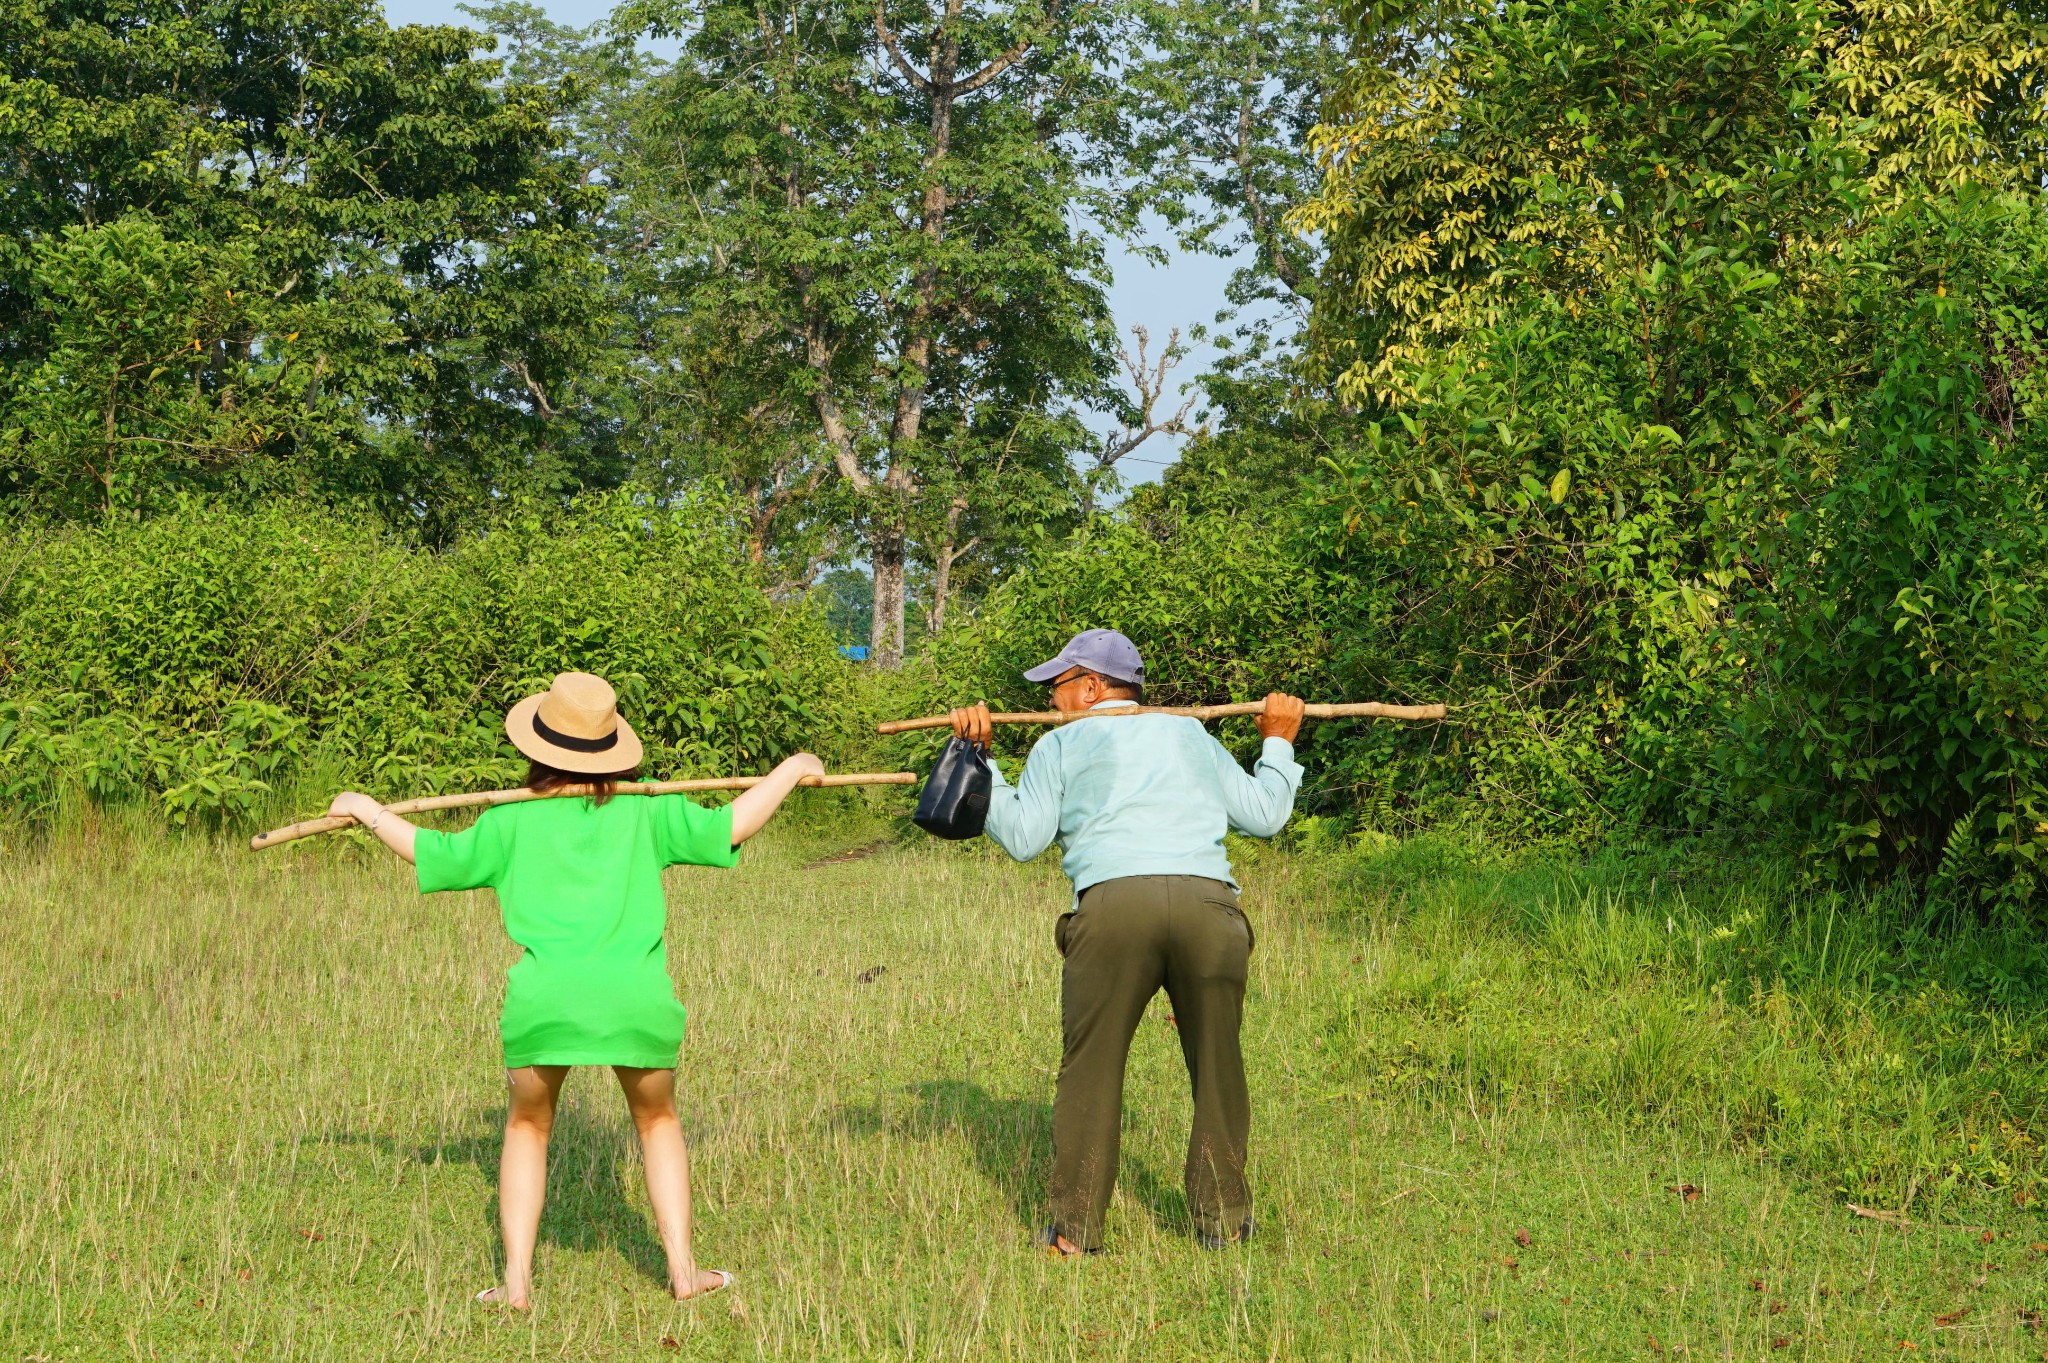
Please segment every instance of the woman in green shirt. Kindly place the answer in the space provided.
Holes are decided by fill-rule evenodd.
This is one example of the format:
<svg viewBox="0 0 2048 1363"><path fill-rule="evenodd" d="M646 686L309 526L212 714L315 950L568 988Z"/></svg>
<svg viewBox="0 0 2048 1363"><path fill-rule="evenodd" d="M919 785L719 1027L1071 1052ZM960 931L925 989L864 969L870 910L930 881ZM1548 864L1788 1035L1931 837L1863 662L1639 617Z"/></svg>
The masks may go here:
<svg viewBox="0 0 2048 1363"><path fill-rule="evenodd" d="M637 735L617 713L614 689L589 673L557 675L549 691L523 700L506 716L507 737L532 763L526 784L535 791L590 784L595 794L491 807L468 829L455 835L417 828L359 792L336 796L329 813L354 817L399 856L416 865L421 892L493 887L509 937L525 951L508 973L501 1028L510 1099L499 1185L506 1280L477 1299L528 1307L534 1249L545 1190L547 1145L558 1095L570 1065L613 1065L640 1136L648 1189L678 1300L728 1286L731 1273L697 1268L692 1247L688 1157L673 1101L674 1070L686 1017L668 976L663 932L667 915L660 870L674 864L732 866L741 844L761 829L801 778L825 770L817 756L799 752L723 809L704 809L680 795L612 798L615 783L636 779L643 750Z"/></svg>

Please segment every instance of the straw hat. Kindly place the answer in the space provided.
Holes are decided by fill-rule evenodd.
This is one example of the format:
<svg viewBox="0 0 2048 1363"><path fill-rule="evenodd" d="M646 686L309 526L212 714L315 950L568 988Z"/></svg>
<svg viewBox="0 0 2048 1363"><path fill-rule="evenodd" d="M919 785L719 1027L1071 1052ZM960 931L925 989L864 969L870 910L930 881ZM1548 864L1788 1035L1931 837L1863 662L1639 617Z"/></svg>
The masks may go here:
<svg viewBox="0 0 2048 1363"><path fill-rule="evenodd" d="M549 691L520 700L506 715L505 732L516 749L533 760L572 773L598 776L637 768L643 757L643 744L631 727L618 715L616 693L609 683L589 673L571 672L555 675Z"/></svg>

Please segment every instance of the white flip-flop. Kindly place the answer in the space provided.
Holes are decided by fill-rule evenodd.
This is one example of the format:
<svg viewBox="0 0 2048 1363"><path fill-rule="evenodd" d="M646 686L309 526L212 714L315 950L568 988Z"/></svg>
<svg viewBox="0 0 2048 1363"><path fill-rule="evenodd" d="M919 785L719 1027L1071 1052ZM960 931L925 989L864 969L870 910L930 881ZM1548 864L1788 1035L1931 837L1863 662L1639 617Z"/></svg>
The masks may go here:
<svg viewBox="0 0 2048 1363"><path fill-rule="evenodd" d="M721 1280L718 1286L694 1293L683 1301L694 1301L731 1287L736 1281L736 1275L729 1271L721 1269L711 1269Z"/></svg>

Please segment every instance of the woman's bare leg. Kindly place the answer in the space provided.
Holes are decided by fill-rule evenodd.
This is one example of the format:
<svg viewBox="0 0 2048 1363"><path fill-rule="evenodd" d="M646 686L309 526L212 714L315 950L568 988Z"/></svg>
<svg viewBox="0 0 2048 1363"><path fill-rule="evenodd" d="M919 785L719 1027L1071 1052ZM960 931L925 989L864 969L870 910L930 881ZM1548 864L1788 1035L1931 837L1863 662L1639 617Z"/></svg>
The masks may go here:
<svg viewBox="0 0 2048 1363"><path fill-rule="evenodd" d="M674 1069L647 1069L617 1066L615 1072L623 1089L641 1142L647 1188L668 1262L672 1292L679 1300L719 1288L725 1281L717 1272L697 1268L692 1245L691 1200L687 1149L673 1103Z"/></svg>
<svg viewBox="0 0 2048 1363"><path fill-rule="evenodd" d="M568 1066L534 1066L506 1070L509 1101L500 1173L500 1216L505 1258L505 1282L479 1299L505 1303L518 1310L527 1309L532 1285L532 1266L547 1179L547 1150L558 1097L568 1071Z"/></svg>

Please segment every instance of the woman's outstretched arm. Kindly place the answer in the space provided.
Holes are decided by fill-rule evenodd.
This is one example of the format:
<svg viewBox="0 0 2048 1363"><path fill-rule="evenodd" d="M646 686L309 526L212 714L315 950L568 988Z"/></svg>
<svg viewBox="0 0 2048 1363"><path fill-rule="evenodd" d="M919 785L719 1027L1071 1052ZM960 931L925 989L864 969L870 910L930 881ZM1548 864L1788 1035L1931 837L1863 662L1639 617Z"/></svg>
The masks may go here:
<svg viewBox="0 0 2048 1363"><path fill-rule="evenodd" d="M414 862L417 828L402 817L390 812L372 798L362 793L348 791L336 796L330 805L329 814L351 816L371 832L394 853L410 864Z"/></svg>
<svg viewBox="0 0 2048 1363"><path fill-rule="evenodd" d="M732 803L732 846L738 846L761 830L803 776L824 776L825 768L821 758L806 752L800 752L784 760L759 783L737 796Z"/></svg>

